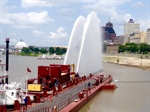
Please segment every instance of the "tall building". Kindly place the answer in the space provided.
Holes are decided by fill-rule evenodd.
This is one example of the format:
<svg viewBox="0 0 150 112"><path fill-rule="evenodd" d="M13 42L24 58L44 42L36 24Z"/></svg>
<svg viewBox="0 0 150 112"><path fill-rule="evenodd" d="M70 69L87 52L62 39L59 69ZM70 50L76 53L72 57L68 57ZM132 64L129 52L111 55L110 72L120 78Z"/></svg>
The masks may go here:
<svg viewBox="0 0 150 112"><path fill-rule="evenodd" d="M136 33L130 34L130 38L128 39L130 39L130 43L134 43L138 44L142 43L146 43L146 32L142 31L138 33Z"/></svg>
<svg viewBox="0 0 150 112"><path fill-rule="evenodd" d="M113 23L110 22L110 20L107 24L106 22L106 26L101 27L102 29L102 36L104 41L110 42L114 42L114 40L116 36L116 34L113 28Z"/></svg>
<svg viewBox="0 0 150 112"><path fill-rule="evenodd" d="M150 45L150 27L148 30L147 28L146 37L146 43Z"/></svg>
<svg viewBox="0 0 150 112"><path fill-rule="evenodd" d="M140 32L140 24L138 23L136 23L132 20L134 19L130 19L127 24L126 22L124 25L124 43L129 42L130 42L130 35L135 33L136 34Z"/></svg>

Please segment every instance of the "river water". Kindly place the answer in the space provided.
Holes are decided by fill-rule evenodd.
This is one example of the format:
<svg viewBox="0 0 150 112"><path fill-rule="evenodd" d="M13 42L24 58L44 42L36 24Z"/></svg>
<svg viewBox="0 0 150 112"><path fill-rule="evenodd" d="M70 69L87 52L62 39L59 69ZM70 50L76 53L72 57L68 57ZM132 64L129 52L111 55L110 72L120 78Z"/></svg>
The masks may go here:
<svg viewBox="0 0 150 112"><path fill-rule="evenodd" d="M22 79L22 82L23 86L25 81L26 75L29 78L33 78L37 77L38 70L38 66L43 65L43 66L47 66L54 63L56 63L54 64L60 63L58 64L63 63L63 60L46 60L36 59L36 57L25 56L9 55L9 73L8 71L9 77L9 83L10 81L13 82L13 81L20 82ZM1 63L6 63L5 56L6 55L2 55L2 58L3 62ZM31 71L31 73L27 73L27 66Z"/></svg>
<svg viewBox="0 0 150 112"><path fill-rule="evenodd" d="M103 63L103 69L105 74L110 74L112 75L114 80L118 80L119 81L114 84L116 84L118 88L115 90L102 90L102 92L101 92L84 106L79 112L150 112L150 71L142 70L142 69L124 66L116 65L115 64Z"/></svg>
<svg viewBox="0 0 150 112"><path fill-rule="evenodd" d="M150 112L150 71L148 71L137 68L130 67L107 63L102 63L103 69L103 73L107 75L112 75L114 80L118 80L117 82L113 82L119 87L115 90L103 90L95 97L84 106L79 112ZM37 59L34 57L22 56L10 55L9 58L9 82L12 81L16 81L20 83L21 79L23 84L26 75L30 78L34 78L37 77L38 67L38 66L43 65L48 65L53 63L57 63L62 64L64 60L41 60ZM2 63L5 63L5 55L3 55L2 58L3 59ZM31 73L27 73L27 67L31 69Z"/></svg>

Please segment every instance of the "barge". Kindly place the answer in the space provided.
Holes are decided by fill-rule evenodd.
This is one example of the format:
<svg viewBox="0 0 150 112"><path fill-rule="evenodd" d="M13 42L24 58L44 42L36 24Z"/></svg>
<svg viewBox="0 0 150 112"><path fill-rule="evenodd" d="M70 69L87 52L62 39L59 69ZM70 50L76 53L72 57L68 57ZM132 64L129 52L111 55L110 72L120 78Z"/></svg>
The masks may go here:
<svg viewBox="0 0 150 112"><path fill-rule="evenodd" d="M22 94L26 96L21 98L23 98L20 103L19 99L16 99L19 97L17 97L11 101L11 104L13 108L9 111L14 112L12 111L27 112L59 112L57 111L64 112L76 112L91 99L103 89L109 89L113 90L117 87L116 86L111 84L111 83L113 79L111 75L106 76L101 74L92 74L81 76L77 73L74 72L74 67L73 65L51 64L47 66L38 66L38 74L36 78L28 79L26 81L27 86L26 91L22 92ZM8 110L7 105L6 103L1 103L0 106L0 112L7 112ZM8 84L8 74L1 76L2 83L4 84L4 83ZM9 63L8 58L9 60L8 53L7 51L6 56L6 72L8 71L8 67ZM8 44L10 39L6 39L6 49L9 49ZM13 89L16 91L20 91L19 87ZM30 68L27 68L27 71L30 72ZM4 81L5 78L5 82Z"/></svg>

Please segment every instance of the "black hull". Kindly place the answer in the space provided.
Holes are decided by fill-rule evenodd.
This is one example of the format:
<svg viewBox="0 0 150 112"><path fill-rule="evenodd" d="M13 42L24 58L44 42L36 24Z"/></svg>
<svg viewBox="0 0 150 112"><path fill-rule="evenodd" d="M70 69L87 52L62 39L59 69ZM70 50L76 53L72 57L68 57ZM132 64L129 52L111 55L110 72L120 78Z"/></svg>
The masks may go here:
<svg viewBox="0 0 150 112"><path fill-rule="evenodd" d="M6 105L6 110L13 110L14 109L14 105Z"/></svg>
<svg viewBox="0 0 150 112"><path fill-rule="evenodd" d="M14 110L14 105L5 105L7 111L8 110ZM22 106L25 106L25 104L20 104L20 108Z"/></svg>

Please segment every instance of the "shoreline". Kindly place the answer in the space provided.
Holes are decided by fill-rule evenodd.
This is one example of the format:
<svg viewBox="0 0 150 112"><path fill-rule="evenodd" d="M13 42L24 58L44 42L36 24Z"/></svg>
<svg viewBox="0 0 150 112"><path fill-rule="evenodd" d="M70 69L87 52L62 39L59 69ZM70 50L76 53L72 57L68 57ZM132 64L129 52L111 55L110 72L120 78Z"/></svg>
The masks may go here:
<svg viewBox="0 0 150 112"><path fill-rule="evenodd" d="M135 57L131 57L119 56L115 55L117 56L112 55L114 56L110 55L106 55L104 56L103 57L103 62L116 64L124 66L127 66L139 68L146 70L150 70L150 59L143 59Z"/></svg>

